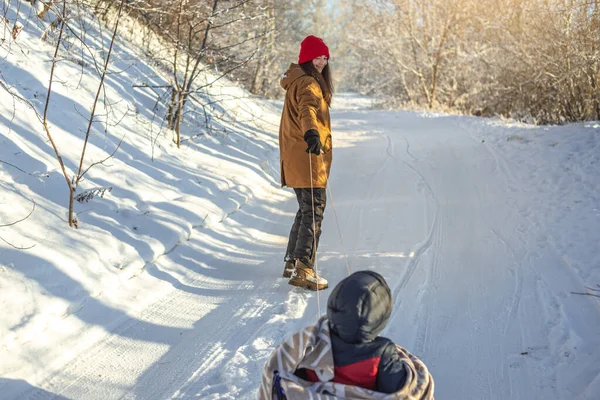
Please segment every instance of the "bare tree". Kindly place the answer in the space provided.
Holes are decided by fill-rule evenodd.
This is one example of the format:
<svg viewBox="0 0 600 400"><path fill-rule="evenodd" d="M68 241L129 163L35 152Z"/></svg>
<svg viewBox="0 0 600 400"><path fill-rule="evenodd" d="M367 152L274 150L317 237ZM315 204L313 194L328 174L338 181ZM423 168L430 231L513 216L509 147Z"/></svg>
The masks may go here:
<svg viewBox="0 0 600 400"><path fill-rule="evenodd" d="M575 121L600 118L599 65L600 34L599 23L599 6L597 0L451 0L345 0L349 14L345 22L347 35L341 46L345 67L342 88L353 88L361 92L387 96L388 105L414 105L423 107L449 109L481 115L502 115L518 118L527 118L538 123Z"/></svg>
<svg viewBox="0 0 600 400"><path fill-rule="evenodd" d="M246 69L248 65L255 57L260 48L259 42L269 33L266 29L256 30L254 25L267 19L269 8L261 6L269 0L179 0L174 4L161 0L146 0L127 5L135 16L168 43L170 47L166 49L167 59L158 54L165 49L148 49L153 57L162 58L168 66L171 82L166 116L168 128L173 130L173 140L179 148L181 144L181 126L186 113L185 109L189 101L197 101L199 106L203 107L203 102L199 95L205 87L209 86L216 81L208 76L212 75L219 79L227 76L247 78L247 74L235 72Z"/></svg>
<svg viewBox="0 0 600 400"><path fill-rule="evenodd" d="M66 181L69 192L69 209L68 214L69 226L77 228L78 224L76 217L74 215L74 201L75 193L79 184L88 171L94 166L102 163L113 156L119 147L120 143L110 155L105 159L101 161L93 163L84 169L84 162L87 146L90 136L92 126L99 97L102 90L118 28L123 7L123 1L121 1L116 18L108 51L101 73L100 80L92 106L81 154L77 173L69 176L62 157L50 131L48 120L48 114L56 65L66 24L67 6L66 0L63 0L60 12L60 28L53 57L48 88L42 121L44 129L54 151Z"/></svg>

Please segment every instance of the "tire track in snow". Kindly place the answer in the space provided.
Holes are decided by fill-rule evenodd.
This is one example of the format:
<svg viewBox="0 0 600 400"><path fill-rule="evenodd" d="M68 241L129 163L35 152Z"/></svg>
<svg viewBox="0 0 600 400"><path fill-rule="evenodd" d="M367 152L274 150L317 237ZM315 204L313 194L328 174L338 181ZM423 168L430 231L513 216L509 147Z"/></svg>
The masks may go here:
<svg viewBox="0 0 600 400"><path fill-rule="evenodd" d="M510 269L514 279L514 289L511 303L503 330L504 337L510 335L511 330L516 324L525 351L506 354L503 361L503 377L507 383L509 398L514 394L514 383L522 380L521 375L528 374L537 378L536 389L539 393L565 394L560 386L561 382L559 370L570 364L577 362L572 356L574 344L581 340L573 331L571 327L581 325L573 322L579 310L574 310L557 281L552 279L555 275L551 271L561 265L565 266L563 281L572 281L581 283L578 274L571 270L546 238L546 228L543 224L544 219L531 204L520 205L514 194L529 192L528 187L519 184L520 180L508 166L509 162L495 150L493 143L484 146L492 157L509 194L508 203L519 213L520 221L515 227L515 233L510 240L496 230L491 230L510 253L515 267ZM523 291L526 286L530 289L524 297ZM531 325L532 320L539 320L536 326Z"/></svg>
<svg viewBox="0 0 600 400"><path fill-rule="evenodd" d="M158 357L161 351L160 346L139 346L140 341L159 342L172 335L178 335L180 330L172 327L177 325L176 313L171 311L181 308L181 296L170 297L165 303L158 302L151 306L137 319L125 318L110 334L96 341L92 348L87 350L69 362L58 372L48 379L44 380L42 388L47 387L53 388L57 395L62 395L71 398L99 398L103 396L97 391L103 392L105 396L114 396L112 383L119 380L109 374L119 370L120 374L134 376L140 373L139 368L141 359L147 358L152 359ZM161 315L161 325L149 325L148 319L153 315ZM77 377L70 381L69 377Z"/></svg>
<svg viewBox="0 0 600 400"><path fill-rule="evenodd" d="M396 157L394 155L395 149L394 145L391 139L388 134L383 134L383 135L387 141L386 152L389 157L394 158Z"/></svg>
<svg viewBox="0 0 600 400"><path fill-rule="evenodd" d="M490 231L503 243L505 247L510 253L514 262L514 267L509 269L514 277L514 290L510 308L503 331L505 336L507 334L512 322L516 320L517 315L522 296L523 284L523 278L519 262L513 246L498 232L494 229L490 227Z"/></svg>
<svg viewBox="0 0 600 400"><path fill-rule="evenodd" d="M72 398L101 398L99 391L103 385L112 398L117 391L121 393L120 398L140 398L151 394L152 398L167 398L185 383L190 371L196 371L196 375L202 376L212 369L218 370L234 350L231 345L239 330L240 322L249 321L262 315L271 315L268 311L276 306L274 302L260 300L258 307L256 301L278 284L271 282L254 288L246 296L240 293L249 289L241 285L229 289L240 294L231 297L229 301L215 305L212 301L201 304L194 294L177 290L165 296L165 301L150 307L136 320L129 320L106 339L97 342L93 350L76 359L53 380L44 383L53 387L62 387L65 376L80 376L55 393ZM191 303L196 305L189 312L192 320L202 321L201 325L190 328L176 328L180 323L181 308L190 308ZM139 377L129 390L126 386L114 388L112 384L119 381L115 376L115 371ZM158 319L160 324L149 328L144 321ZM202 283L201 279L190 283Z"/></svg>
<svg viewBox="0 0 600 400"><path fill-rule="evenodd" d="M516 253L515 249L505 237L495 229L491 228L490 231L503 243L505 247L511 254L514 264L514 268L510 269L514 277L514 290L511 304L504 328L504 335L507 334L511 326L516 320L522 297L523 285L523 274L519 257ZM501 172L501 176L505 186L509 188L511 193L519 192L519 188L514 185L515 178L505 159L499 155L491 145L485 144L485 148L492 157L497 168ZM524 258L527 254L527 246L523 237L518 238L522 244L525 251ZM509 202L515 203L514 198L510 197ZM470 129L464 128L468 131ZM523 334L521 327L521 334Z"/></svg>
<svg viewBox="0 0 600 400"><path fill-rule="evenodd" d="M220 329L218 333L209 335L215 338L215 341L206 352L194 355L205 360L192 371L191 376L187 368L187 379L181 381L179 384L171 386L170 395L165 394L165 398L177 398L181 396L187 397L189 392L194 392L196 387L204 387L215 381L214 374L220 374L223 369L235 355L240 346L236 338L240 333L240 325L244 325L243 334L245 335L260 330L264 323L263 315L272 315L271 311L278 306L272 302L262 300L257 307L253 307L253 302L249 302L250 306L240 313L235 313L221 322L224 329ZM248 321L254 319L251 325L258 325L255 329L250 329L243 323L232 323L232 321ZM209 371L216 371L212 373Z"/></svg>
<svg viewBox="0 0 600 400"><path fill-rule="evenodd" d="M244 329L244 337L241 342L237 344L237 349L233 351L214 368L212 373L203 373L196 371L188 380L171 398L207 397L212 394L223 392L223 387L227 387L229 398L256 398L246 391L248 386L255 386L258 390L257 378L259 382L266 356L292 332L307 324L301 322L301 321L309 299L315 296L302 290L293 290L288 293L285 302L267 302L273 305L264 315L257 327L252 330ZM299 326L295 326L289 320L300 320ZM285 282L281 278L278 282Z"/></svg>
<svg viewBox="0 0 600 400"><path fill-rule="evenodd" d="M410 156L413 161L418 161L418 160L410 151L410 143L406 137L402 135L402 139L406 142L406 146L405 150L406 154Z"/></svg>
<svg viewBox="0 0 600 400"><path fill-rule="evenodd" d="M132 397L131 390L136 390L139 380L129 391L126 384L116 388L112 385L120 380L109 371L128 371L125 376L145 378L144 366L151 365L150 371L160 371L160 379L147 379L145 392L155 395L176 386L180 376L187 376L185 366L201 357L207 361L197 369L207 371L227 356L228 349L220 348L218 344L201 348L196 348L206 341L205 334L212 338L229 339L234 333L232 320L241 318L250 319L272 306L265 302L260 310L251 306L252 299L261 297L267 292L274 290L279 284L267 281L245 295L233 296L226 307L233 312L212 312L211 307L220 308L219 297L209 298L206 304L198 304L190 313L203 320L202 329L177 328L182 308L194 302L196 295L181 290L177 285L173 290L161 293L162 297L149 306L135 319L125 315L106 326L110 333L98 337L92 346L81 350L69 360L62 360L50 374L40 379L40 388L49 388L58 395L65 395L71 398L102 398L113 397L116 391L126 398ZM183 286L198 288L200 292L214 290L238 292L249 291L245 284L223 289L200 277L184 282ZM244 197L245 202L237 205L232 211L226 212L216 224L221 224L246 206L250 198ZM186 241L179 241L171 248L156 257L155 262L169 255L194 237L190 232ZM153 263L147 263L132 278L157 266ZM168 360L162 360L165 345L175 344L175 349L167 350ZM177 363L178 368L165 368L161 365ZM200 229L213 227L204 223L193 228ZM189 352L195 347L195 357L189 357ZM140 341L150 343L141 350ZM38 396L34 389L25 395ZM155 363L151 360L156 358L161 360ZM188 342L197 344L189 347ZM156 324L149 322L157 319Z"/></svg>
<svg viewBox="0 0 600 400"><path fill-rule="evenodd" d="M392 290L392 296L394 300L394 308L389 320L393 320L400 307L401 301L395 300L402 297L398 295L406 286L420 262L422 256L432 245L434 241L434 236L437 236L440 229L440 212L441 208L435 192L427 180L421 172L407 161L401 160L403 164L416 173L427 189L434 203L434 217L425 240L418 246L413 255L409 260L407 266L398 282ZM406 149L408 155L414 158L408 151L409 148L408 143ZM421 331L427 328L422 326ZM427 286L428 280L425 284ZM404 138L407 142L409 141Z"/></svg>
<svg viewBox="0 0 600 400"><path fill-rule="evenodd" d="M516 227L518 233L512 237L518 239L521 246L520 250L504 235L488 223L491 232L503 245L510 254L514 264L508 269L513 278L513 291L508 312L506 316L503 331L503 336L507 337L515 323L521 319L519 315L525 312L522 308L523 290L525 283L524 266L524 260L529 256L529 252L525 237L529 230L521 224ZM521 188L516 185L517 181L507 162L494 148L489 140L484 143L484 147L492 158L498 174L507 189L507 204L514 208L517 202L513 194L521 192ZM502 365L502 377L506 383L508 398L512 398L514 394L514 382L511 378L512 370L521 366L523 361L521 354L507 354L505 349ZM527 325L527 321L522 321L517 324L518 334L521 341L525 341L526 333L523 327ZM472 129L468 126L463 128L468 132ZM524 219L530 222L528 217L524 215ZM502 342L502 348L507 347Z"/></svg>
<svg viewBox="0 0 600 400"><path fill-rule="evenodd" d="M426 269L426 277L419 291L419 313L422 317L418 318L417 331L415 343L415 347L419 354L426 354L431 337L431 321L432 315L431 304L423 299L426 293L432 291L438 291L433 283L439 278L439 267L440 263L439 258L434 250L434 254L431 267ZM433 249L442 248L444 240L443 225L441 222L442 216L435 221L434 236L431 245Z"/></svg>

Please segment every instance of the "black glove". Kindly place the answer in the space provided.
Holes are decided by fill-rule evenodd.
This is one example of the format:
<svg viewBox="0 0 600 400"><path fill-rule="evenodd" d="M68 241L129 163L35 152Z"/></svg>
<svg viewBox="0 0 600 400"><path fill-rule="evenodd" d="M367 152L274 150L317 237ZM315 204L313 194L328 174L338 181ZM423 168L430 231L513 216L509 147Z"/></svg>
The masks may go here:
<svg viewBox="0 0 600 400"><path fill-rule="evenodd" d="M304 139L308 145L306 152L318 155L322 154L321 153L322 147L319 136L318 132L314 129L310 129L304 134Z"/></svg>

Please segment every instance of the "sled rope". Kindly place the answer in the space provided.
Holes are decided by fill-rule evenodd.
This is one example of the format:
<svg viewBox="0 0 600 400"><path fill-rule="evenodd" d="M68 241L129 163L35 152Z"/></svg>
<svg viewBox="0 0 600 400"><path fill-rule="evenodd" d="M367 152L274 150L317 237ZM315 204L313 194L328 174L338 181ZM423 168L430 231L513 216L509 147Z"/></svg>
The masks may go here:
<svg viewBox="0 0 600 400"><path fill-rule="evenodd" d="M351 275L351 269L350 271L349 261L346 249L344 244L341 230L337 213L334 202L331 186L327 184L326 186L329 191L329 195L336 223L338 234L342 248L342 251L347 270L348 276ZM312 195L312 167L310 172L311 184L311 197ZM312 165L310 152L309 155L309 163L311 167ZM313 202L313 225L314 223L314 200ZM315 257L315 265L316 263L316 255ZM315 242L316 244L316 237Z"/></svg>
<svg viewBox="0 0 600 400"><path fill-rule="evenodd" d="M311 152L308 152L309 160L309 172L310 176L311 196L312 209L313 225L313 250L314 258L315 272L317 277L316 281L317 297L317 303L318 307L317 320L321 317L319 282L320 275L318 269L317 251L316 228L315 212L314 197L313 178L312 173L312 161Z"/></svg>
<svg viewBox="0 0 600 400"><path fill-rule="evenodd" d="M314 191L312 169L312 157L310 152L308 153L309 159L309 168L311 191L311 200L313 223L313 247L315 266L315 272L318 278L320 277L318 267L318 261L316 233L315 208L314 201ZM337 229L347 270L348 276L351 275L347 252L344 244L340 226L333 198L331 187L327 184L326 186L329 190L329 194L334 215ZM321 318L321 313L319 287L318 280L317 282L317 296L318 314L318 318ZM319 159L317 156L317 163Z"/></svg>
<svg viewBox="0 0 600 400"><path fill-rule="evenodd" d="M348 276L351 275L347 254L343 240L338 218L333 199L331 188L328 184L327 186L328 186L331 203L335 219L338 232L341 244L345 262L347 268Z"/></svg>

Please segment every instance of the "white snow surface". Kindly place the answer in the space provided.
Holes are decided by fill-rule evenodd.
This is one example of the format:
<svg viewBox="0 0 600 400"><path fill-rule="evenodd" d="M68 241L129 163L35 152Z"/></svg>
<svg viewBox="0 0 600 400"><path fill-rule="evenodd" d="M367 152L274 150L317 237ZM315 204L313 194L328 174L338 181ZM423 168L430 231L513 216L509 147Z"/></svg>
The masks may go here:
<svg viewBox="0 0 600 400"><path fill-rule="evenodd" d="M236 399L255 398L264 361L285 336L325 314L329 289L316 294L291 287L281 276L287 236L298 205L291 190L279 187L277 134L281 103L258 100L224 79L211 87L206 99L220 101L208 110L212 126L207 129L202 108L187 117L182 148L177 150L153 109L157 95L133 84L165 85L168 78L120 35L110 65L105 94L114 111L106 117L104 93L85 161L87 166L108 156L124 136L123 142L113 158L90 169L78 192L96 188L113 189L75 206L80 228L67 227L68 189L54 152L35 113L19 96L43 114L54 42L38 40L47 22L26 19L16 42L4 31L0 48L0 74L7 88L0 88L0 221L0 395L1 399ZM430 113L372 110L370 100L353 94L336 95L332 111L334 158L318 261L319 272L334 286L351 271L371 269L383 274L393 291L393 315L383 334L420 357L432 371L438 399L599 399L600 387L600 298L576 293L600 294L600 280L600 121L542 128L503 120ZM50 129L70 174L77 170L87 120L99 79L90 60L83 66L66 58L58 64L48 116ZM87 34L96 51L107 45L110 31ZM24 2L18 11L21 19L30 11ZM18 12L9 1L9 22Z"/></svg>

